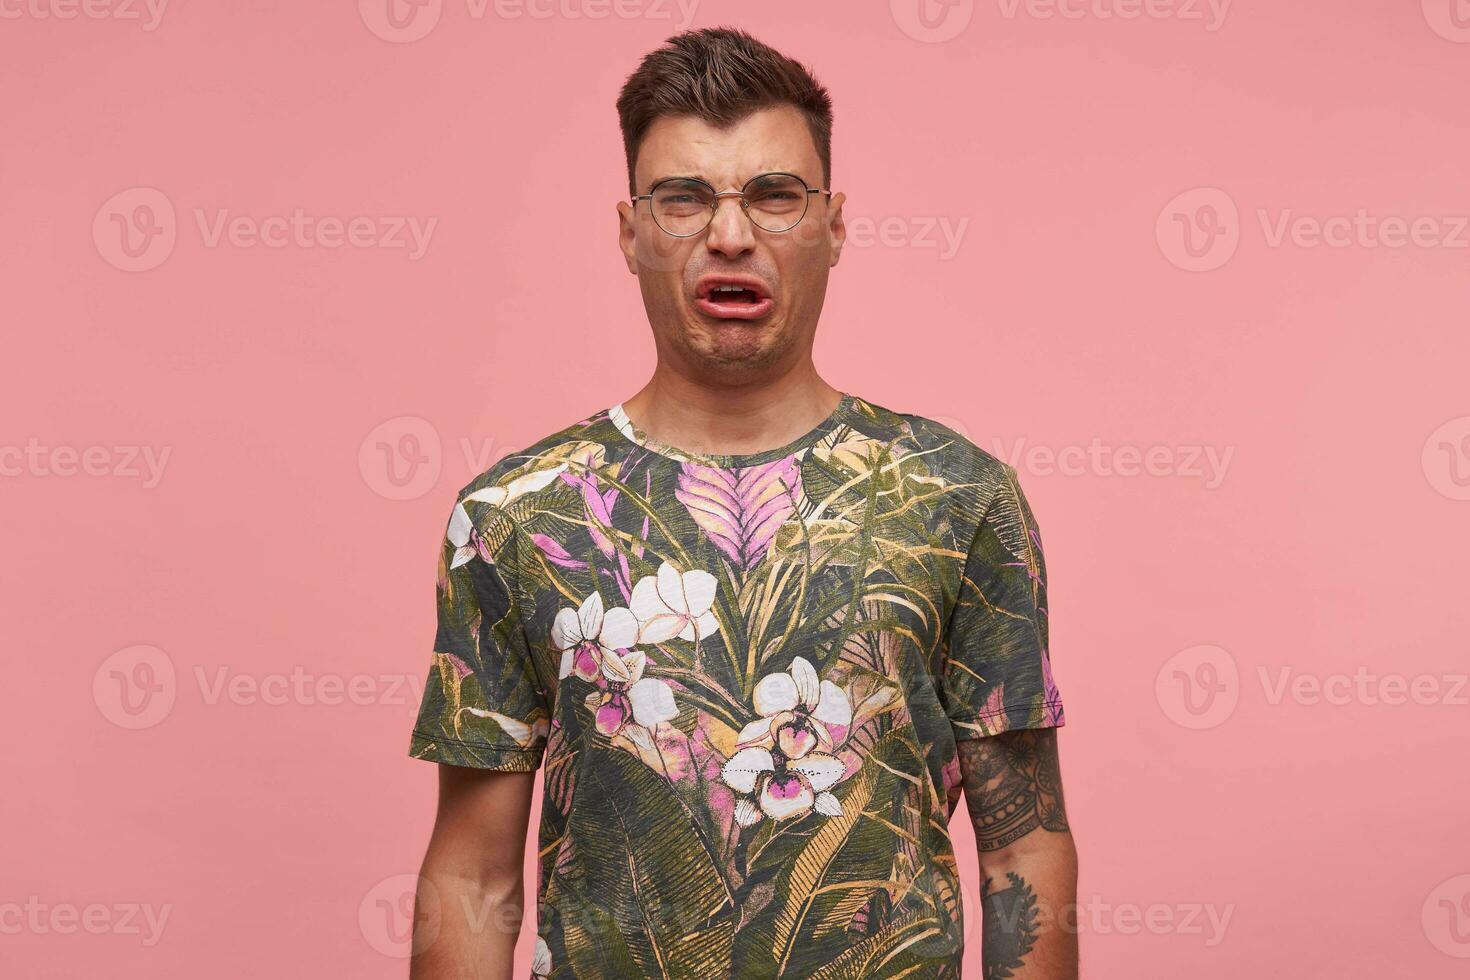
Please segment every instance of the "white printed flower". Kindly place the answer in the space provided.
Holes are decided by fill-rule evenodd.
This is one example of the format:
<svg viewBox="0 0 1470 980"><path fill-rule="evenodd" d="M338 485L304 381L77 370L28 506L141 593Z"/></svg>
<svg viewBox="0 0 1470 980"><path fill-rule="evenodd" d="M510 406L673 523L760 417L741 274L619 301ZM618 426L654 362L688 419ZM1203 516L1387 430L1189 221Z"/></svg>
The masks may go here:
<svg viewBox="0 0 1470 980"><path fill-rule="evenodd" d="M461 710L477 717L492 719L503 732L523 748L538 747L549 736L550 720L543 716L537 718L531 723L491 710L464 705Z"/></svg>
<svg viewBox="0 0 1470 980"><path fill-rule="evenodd" d="M461 502L457 503L452 513L448 528L447 538L456 548L449 568L456 568L468 562L478 553L486 560L490 560L490 552Z"/></svg>
<svg viewBox="0 0 1470 980"><path fill-rule="evenodd" d="M522 475L501 486L486 487L467 495L455 505L449 522L447 538L457 548L449 567L456 568L471 560L478 552L486 561L490 560L487 547L480 537L464 504L471 501L489 504L503 508L525 494L541 489L550 484L567 466L566 462L557 466Z"/></svg>
<svg viewBox="0 0 1470 980"><path fill-rule="evenodd" d="M718 622L712 611L717 583L713 575L699 568L682 572L665 560L655 575L645 576L636 583L632 591L629 607L639 623L638 643L656 644L677 636L690 641L710 635L718 630Z"/></svg>
<svg viewBox="0 0 1470 980"><path fill-rule="evenodd" d="M535 943L531 966L533 977L549 977L552 967L551 953L548 945L543 937L538 936Z"/></svg>
<svg viewBox="0 0 1470 980"><path fill-rule="evenodd" d="M663 679L642 677L646 664L646 654L639 650L623 655L615 651L605 651L601 663L602 674L608 686L592 692L585 703L594 710L596 730L611 737L624 730L631 723L649 729L676 716L677 712L672 689Z"/></svg>
<svg viewBox="0 0 1470 980"><path fill-rule="evenodd" d="M583 601L578 609L563 607L556 616L551 627L551 640L554 647L562 652L559 677L564 678L573 673L584 680L592 681L598 676L605 656L611 652L632 647L637 641L638 624L632 612L627 608L619 607L604 611L603 600L598 592L593 591Z"/></svg>

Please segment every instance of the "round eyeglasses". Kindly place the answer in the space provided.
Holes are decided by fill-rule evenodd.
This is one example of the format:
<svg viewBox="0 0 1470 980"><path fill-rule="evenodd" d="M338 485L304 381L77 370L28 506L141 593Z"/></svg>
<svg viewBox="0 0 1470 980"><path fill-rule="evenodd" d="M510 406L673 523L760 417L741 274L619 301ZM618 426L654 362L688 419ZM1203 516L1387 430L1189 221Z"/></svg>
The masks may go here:
<svg viewBox="0 0 1470 980"><path fill-rule="evenodd" d="M804 217L812 194L832 195L829 190L808 187L801 177L791 173L775 172L753 176L740 191L719 192L708 182L696 177L670 177L655 183L648 194L634 196L631 201L635 208L639 200L648 200L655 223L667 234L677 237L691 237L704 231L712 220L722 197L739 197L742 209L755 226L769 232L785 232L795 227Z"/></svg>

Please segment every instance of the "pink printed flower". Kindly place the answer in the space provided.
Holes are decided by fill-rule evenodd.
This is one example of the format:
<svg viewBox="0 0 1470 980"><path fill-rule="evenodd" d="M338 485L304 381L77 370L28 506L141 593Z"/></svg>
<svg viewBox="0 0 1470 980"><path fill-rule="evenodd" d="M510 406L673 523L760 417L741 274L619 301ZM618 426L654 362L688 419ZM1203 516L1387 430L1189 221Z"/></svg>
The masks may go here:
<svg viewBox="0 0 1470 980"><path fill-rule="evenodd" d="M806 658L797 655L788 671L768 674L757 684L753 694L753 707L763 717L745 726L737 738L737 746L762 745L779 749L786 757L796 759L803 757L815 749L829 753L845 740L852 720L852 707L846 691L829 680L819 682L815 669Z"/></svg>
<svg viewBox="0 0 1470 980"><path fill-rule="evenodd" d="M763 747L753 746L739 751L722 766L721 778L727 785L746 796L737 801L734 816L739 825L749 826L759 821L763 814L777 820L802 816L814 809L827 816L842 815L841 802L828 790L840 780L845 768L844 763L834 756L814 752L801 759L791 760Z"/></svg>
<svg viewBox="0 0 1470 980"><path fill-rule="evenodd" d="M738 569L752 569L764 558L781 526L795 513L795 500L801 493L801 471L795 455L760 465L731 468L711 467L688 462L682 464L674 494L711 541Z"/></svg>
<svg viewBox="0 0 1470 980"><path fill-rule="evenodd" d="M552 645L563 652L558 677L564 678L574 673L583 680L591 681L597 678L607 655L617 656L615 651L633 646L637 638L638 624L631 611L623 607L616 607L605 612L602 597L594 590L583 601L577 610L565 606L557 613L551 628Z"/></svg>
<svg viewBox="0 0 1470 980"><path fill-rule="evenodd" d="M1060 726L1065 724L1064 710L1059 692L1055 684L1050 664L1049 653L1043 651L1041 660L1043 676L1043 704L1044 724L1051 726Z"/></svg>
<svg viewBox="0 0 1470 980"><path fill-rule="evenodd" d="M566 548L548 535L540 533L532 533L530 537L547 559L553 563L562 567L574 569L584 569L588 567L588 562L573 558Z"/></svg>
<svg viewBox="0 0 1470 980"><path fill-rule="evenodd" d="M770 673L756 685L753 704L762 717L744 727L737 739L737 752L723 765L720 776L727 785L745 795L735 806L735 819L744 827L758 822L763 814L777 820L802 816L814 809L827 816L842 815L841 802L828 790L842 778L847 765L831 752L845 740L852 721L852 709L847 693L831 681L819 681L812 663L798 655L788 672Z"/></svg>

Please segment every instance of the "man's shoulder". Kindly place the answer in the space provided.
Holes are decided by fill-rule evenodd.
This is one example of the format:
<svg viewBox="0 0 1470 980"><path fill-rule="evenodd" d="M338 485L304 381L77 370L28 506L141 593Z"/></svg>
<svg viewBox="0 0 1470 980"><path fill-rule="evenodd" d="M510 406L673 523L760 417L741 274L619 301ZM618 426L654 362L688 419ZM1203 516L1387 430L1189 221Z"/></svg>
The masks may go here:
<svg viewBox="0 0 1470 980"><path fill-rule="evenodd" d="M560 474L566 472L579 473L583 468L600 464L610 425L607 408L603 408L502 456L459 489L457 500L476 494L481 499L510 498L496 501L507 505L515 498L551 483Z"/></svg>
<svg viewBox="0 0 1470 980"><path fill-rule="evenodd" d="M1015 480L1015 471L1009 464L977 444L962 428L962 420L941 416L934 417L894 410L859 397L855 404L855 429L872 438L893 444L902 454L922 461L924 469L940 478L948 485L973 489L974 494L965 494L973 505L981 509L998 487Z"/></svg>

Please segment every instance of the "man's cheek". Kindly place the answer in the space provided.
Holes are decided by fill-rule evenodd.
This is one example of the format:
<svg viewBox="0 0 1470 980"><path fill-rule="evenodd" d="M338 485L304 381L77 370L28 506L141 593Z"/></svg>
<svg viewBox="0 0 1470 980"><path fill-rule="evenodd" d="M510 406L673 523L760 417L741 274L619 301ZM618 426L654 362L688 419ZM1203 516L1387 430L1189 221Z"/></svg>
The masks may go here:
<svg viewBox="0 0 1470 980"><path fill-rule="evenodd" d="M671 236L661 234L657 237L646 237L639 243L638 256L640 267L640 275L651 273L656 274L666 273L671 275L681 273L687 262L689 252L686 244Z"/></svg>

